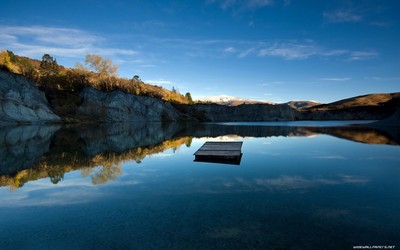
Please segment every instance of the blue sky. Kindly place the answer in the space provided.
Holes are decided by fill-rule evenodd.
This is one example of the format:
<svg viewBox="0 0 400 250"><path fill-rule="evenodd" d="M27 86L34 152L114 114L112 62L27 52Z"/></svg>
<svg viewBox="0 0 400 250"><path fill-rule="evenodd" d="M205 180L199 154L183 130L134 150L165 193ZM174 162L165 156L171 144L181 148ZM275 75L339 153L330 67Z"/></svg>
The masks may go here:
<svg viewBox="0 0 400 250"><path fill-rule="evenodd" d="M228 95L260 100L283 102L294 100L314 100L322 102L330 102L362 94L394 92L400 91L400 0L347 0L343 1L293 0L259 0L137 1L119 0L107 1L85 0L55 1L33 0L20 1L2 0L0 4L0 49L12 50L17 54L40 59L45 52L55 57L60 64L71 67L77 62L83 62L86 53L98 54L111 59L119 66L119 75L128 78L138 74L144 81L171 89L174 85L181 93L191 92L193 97Z"/></svg>

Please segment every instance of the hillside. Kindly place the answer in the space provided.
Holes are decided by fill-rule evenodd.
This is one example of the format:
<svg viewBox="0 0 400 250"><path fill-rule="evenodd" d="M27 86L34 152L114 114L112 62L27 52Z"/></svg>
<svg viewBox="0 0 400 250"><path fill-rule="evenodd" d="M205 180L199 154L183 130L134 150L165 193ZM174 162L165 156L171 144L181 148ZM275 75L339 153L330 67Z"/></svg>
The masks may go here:
<svg viewBox="0 0 400 250"><path fill-rule="evenodd" d="M354 97L334 102L327 104L322 104L313 106L308 108L308 110L313 111L328 110L351 109L349 108L365 107L388 106L395 106L400 104L400 91L395 93L383 94L371 94Z"/></svg>
<svg viewBox="0 0 400 250"><path fill-rule="evenodd" d="M302 115L302 119L309 120L379 120L384 119L392 115L400 106L400 91L395 93L379 94L372 94L359 96L345 99L327 104L322 104L306 108L301 110Z"/></svg>
<svg viewBox="0 0 400 250"><path fill-rule="evenodd" d="M315 106L320 105L322 104L317 102L311 101L292 101L285 103L291 107L291 108L299 110L306 109Z"/></svg>
<svg viewBox="0 0 400 250"><path fill-rule="evenodd" d="M120 78L117 74L117 66L112 64L111 59L106 59L96 55L86 55L96 57L85 66L79 64L74 68L68 68L57 64L57 60L47 54L44 55L42 61L21 56L16 55L10 51L0 51L0 68L13 73L20 74L35 82L38 87L45 92L49 99L53 99L54 95L61 95L60 98L65 99L69 99L70 103L75 101L71 94L76 96L82 89L89 86L101 91L108 92L115 90L120 90L126 93L144 96L154 97L165 101L181 103L187 103L191 102L190 93L185 96L176 91L171 91L155 85L147 84L140 80L139 76L135 75L132 79ZM57 105L49 100L52 105ZM98 63L98 65L93 64Z"/></svg>

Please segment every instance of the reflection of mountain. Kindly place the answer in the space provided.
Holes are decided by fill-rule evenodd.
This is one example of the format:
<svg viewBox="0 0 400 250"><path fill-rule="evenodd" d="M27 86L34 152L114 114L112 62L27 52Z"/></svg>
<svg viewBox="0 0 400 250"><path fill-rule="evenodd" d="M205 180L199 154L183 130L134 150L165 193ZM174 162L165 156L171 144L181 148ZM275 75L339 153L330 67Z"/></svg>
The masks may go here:
<svg viewBox="0 0 400 250"><path fill-rule="evenodd" d="M214 137L230 135L242 137L304 136L311 136L321 134L326 134L363 143L400 145L399 128L390 128L396 130L386 132L378 129L359 126L347 127L302 127L280 126L250 126L207 124L182 124L174 123L166 124L156 123L132 124L116 123L64 128L60 129L60 126L28 126L6 127L0 129L0 186L10 186L10 188L17 188L23 186L27 181L50 177L51 182L56 183L63 179L65 173L75 170L82 170L82 176L90 176L94 184L100 184L116 178L121 174L121 164L126 161L135 161L140 163L146 156L159 153L171 148L177 148L185 144L189 147L193 137Z"/></svg>
<svg viewBox="0 0 400 250"><path fill-rule="evenodd" d="M193 137L213 137L223 135L235 135L243 137L262 137L285 136L302 136L307 137L320 134L326 134L345 139L368 144L377 144L400 145L400 128L396 127L392 127L372 128L364 126L347 126L325 127L303 127L281 126L263 126L231 125L205 124L200 124L193 128L189 135Z"/></svg>

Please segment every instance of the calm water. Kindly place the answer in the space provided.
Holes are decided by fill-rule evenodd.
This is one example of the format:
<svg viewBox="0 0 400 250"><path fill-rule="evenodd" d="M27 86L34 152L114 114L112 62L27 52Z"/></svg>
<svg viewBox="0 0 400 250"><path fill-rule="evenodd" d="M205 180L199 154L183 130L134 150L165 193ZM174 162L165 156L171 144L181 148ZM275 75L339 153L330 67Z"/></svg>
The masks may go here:
<svg viewBox="0 0 400 250"><path fill-rule="evenodd" d="M297 126L294 122L287 126L267 126L253 124L209 124L192 126L175 124L121 124L63 128L55 126L4 127L0 129L0 249L351 249L356 245L383 245L400 247L400 163L399 130L380 130L363 127ZM193 162L193 153L205 142L212 140L243 141L241 165Z"/></svg>

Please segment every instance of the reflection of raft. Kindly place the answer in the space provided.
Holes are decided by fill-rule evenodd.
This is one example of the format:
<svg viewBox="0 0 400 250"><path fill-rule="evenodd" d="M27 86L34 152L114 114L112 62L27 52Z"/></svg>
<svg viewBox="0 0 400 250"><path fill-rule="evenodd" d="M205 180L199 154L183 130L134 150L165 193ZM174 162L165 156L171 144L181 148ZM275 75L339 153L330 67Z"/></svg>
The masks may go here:
<svg viewBox="0 0 400 250"><path fill-rule="evenodd" d="M194 153L195 157L195 161L204 162L210 162L230 164L240 165L241 157L242 159L242 154L241 149L243 142L207 142Z"/></svg>

